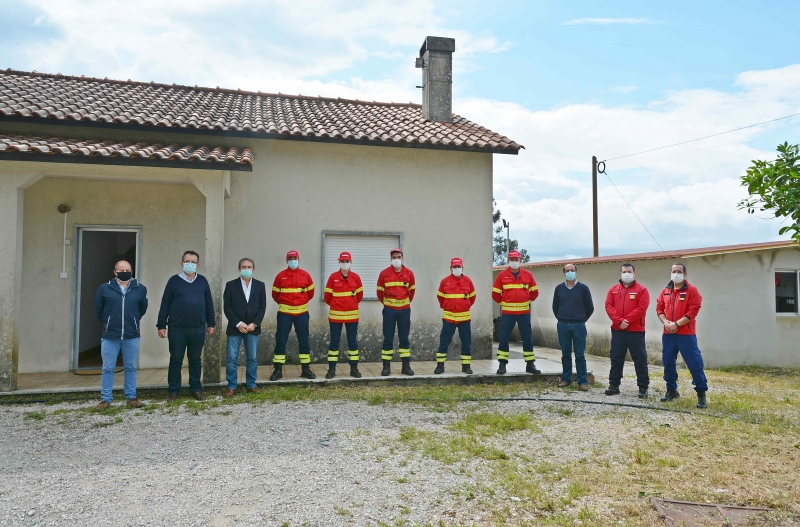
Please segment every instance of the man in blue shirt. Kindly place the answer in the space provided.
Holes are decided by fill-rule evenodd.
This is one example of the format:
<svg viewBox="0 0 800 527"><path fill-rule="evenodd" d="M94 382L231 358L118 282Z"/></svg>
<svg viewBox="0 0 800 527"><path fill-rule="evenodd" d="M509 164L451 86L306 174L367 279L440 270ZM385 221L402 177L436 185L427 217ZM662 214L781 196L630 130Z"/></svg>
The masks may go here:
<svg viewBox="0 0 800 527"><path fill-rule="evenodd" d="M170 357L168 373L168 401L175 400L180 390L181 382L181 372L184 356L188 356L189 372L189 391L196 400L204 400L200 379L202 371L201 356L206 334L213 335L215 328L215 316L210 287L205 277L197 273L199 262L199 254L194 251L186 251L181 260L182 272L170 278L165 288L157 321L159 338L169 337L169 345Z"/></svg>
<svg viewBox="0 0 800 527"><path fill-rule="evenodd" d="M572 381L572 354L574 350L578 384L580 391L588 391L588 378L585 355L587 332L585 324L595 310L589 288L585 284L578 282L576 266L572 264L566 264L563 269L566 281L556 286L553 298L553 312L558 322L557 329L559 341L562 351L562 380L558 383L558 387L562 388L570 385Z"/></svg>

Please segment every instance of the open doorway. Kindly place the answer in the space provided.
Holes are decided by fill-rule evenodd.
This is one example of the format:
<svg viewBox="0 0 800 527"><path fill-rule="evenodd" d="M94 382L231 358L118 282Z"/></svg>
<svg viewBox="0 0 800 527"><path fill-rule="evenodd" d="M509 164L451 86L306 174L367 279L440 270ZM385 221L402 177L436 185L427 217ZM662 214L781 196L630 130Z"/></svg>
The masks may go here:
<svg viewBox="0 0 800 527"><path fill-rule="evenodd" d="M75 275L77 279L75 297L74 338L72 360L73 370L99 370L102 365L100 350L100 343L103 325L97 318L94 307L94 298L99 286L113 278L113 269L116 262L124 259L130 263L133 271L133 276L138 278L139 249L140 245L140 228L130 228L76 227L76 245L77 258ZM122 358L120 354L117 365L122 367Z"/></svg>

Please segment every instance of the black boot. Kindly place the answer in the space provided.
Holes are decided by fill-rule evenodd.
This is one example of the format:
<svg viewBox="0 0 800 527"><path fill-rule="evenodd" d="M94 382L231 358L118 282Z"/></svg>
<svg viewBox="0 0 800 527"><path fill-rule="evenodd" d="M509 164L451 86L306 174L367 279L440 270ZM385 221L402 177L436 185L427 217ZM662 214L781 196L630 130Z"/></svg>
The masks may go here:
<svg viewBox="0 0 800 527"><path fill-rule="evenodd" d="M535 374L541 374L541 371L536 368L535 364L535 360L531 360L526 363L526 373Z"/></svg>
<svg viewBox="0 0 800 527"><path fill-rule="evenodd" d="M274 370L272 374L269 379L271 381L276 381L282 378L283 377L282 372L282 364L274 364Z"/></svg>
<svg viewBox="0 0 800 527"><path fill-rule="evenodd" d="M706 393L705 391L698 391L697 394L698 401L696 405L696 407L700 409L704 409L707 408Z"/></svg>
<svg viewBox="0 0 800 527"><path fill-rule="evenodd" d="M659 400L662 402L669 402L676 399L680 397L679 392L676 390L667 390L665 394L666 395Z"/></svg>
<svg viewBox="0 0 800 527"><path fill-rule="evenodd" d="M502 359L497 362L499 362L499 366L496 372L496 374L501 375L506 374L506 366L508 361L506 360L502 360Z"/></svg>
<svg viewBox="0 0 800 527"><path fill-rule="evenodd" d="M403 357L402 362L401 374L412 376L414 375L414 371L410 368L410 358L404 358Z"/></svg>
<svg viewBox="0 0 800 527"><path fill-rule="evenodd" d="M639 387L638 398L643 399L649 398L648 389L644 387Z"/></svg>
<svg viewBox="0 0 800 527"><path fill-rule="evenodd" d="M381 376L389 376L391 372L391 361L387 360L383 360L383 368L381 372Z"/></svg>
<svg viewBox="0 0 800 527"><path fill-rule="evenodd" d="M443 362L437 362L437 365L434 371L434 374L443 374L445 370L445 363Z"/></svg>
<svg viewBox="0 0 800 527"><path fill-rule="evenodd" d="M609 387L603 392L607 395L616 395L620 394L619 386L617 385L609 385Z"/></svg>
<svg viewBox="0 0 800 527"><path fill-rule="evenodd" d="M350 376L354 378L361 378L362 376L358 369L358 362L356 361L351 361L350 364Z"/></svg>
<svg viewBox="0 0 800 527"><path fill-rule="evenodd" d="M469 364L462 364L462 373L468 374L469 375L473 374L473 372Z"/></svg>
<svg viewBox="0 0 800 527"><path fill-rule="evenodd" d="M335 362L329 362L329 371L326 373L325 378L327 379L331 379L335 378L336 372L336 367L337 363Z"/></svg>
<svg viewBox="0 0 800 527"><path fill-rule="evenodd" d="M316 378L315 374L311 371L310 366L307 364L303 364L301 367L301 377L308 379L314 379Z"/></svg>

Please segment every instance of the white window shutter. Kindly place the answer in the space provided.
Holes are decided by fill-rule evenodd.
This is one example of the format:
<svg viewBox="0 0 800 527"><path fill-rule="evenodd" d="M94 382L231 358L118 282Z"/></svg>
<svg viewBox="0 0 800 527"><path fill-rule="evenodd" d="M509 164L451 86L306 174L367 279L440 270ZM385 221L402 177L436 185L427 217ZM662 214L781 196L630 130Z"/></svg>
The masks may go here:
<svg viewBox="0 0 800 527"><path fill-rule="evenodd" d="M328 277L333 273L339 270L338 258L341 252L349 252L352 256L351 270L361 277L364 289L364 299L377 299L376 286L379 273L390 265L390 250L400 247L400 235L368 234L334 234L324 233L324 257L322 290L327 282Z"/></svg>

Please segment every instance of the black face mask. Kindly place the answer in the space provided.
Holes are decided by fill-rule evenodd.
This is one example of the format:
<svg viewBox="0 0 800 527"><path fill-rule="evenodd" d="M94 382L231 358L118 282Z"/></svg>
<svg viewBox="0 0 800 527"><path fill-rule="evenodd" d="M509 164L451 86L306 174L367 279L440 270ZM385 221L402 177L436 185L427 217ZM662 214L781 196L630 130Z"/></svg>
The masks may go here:
<svg viewBox="0 0 800 527"><path fill-rule="evenodd" d="M132 276L132 272L130 271L119 271L121 272L117 272L116 276L119 281L125 282L130 280Z"/></svg>

